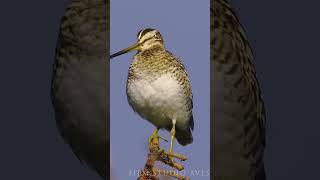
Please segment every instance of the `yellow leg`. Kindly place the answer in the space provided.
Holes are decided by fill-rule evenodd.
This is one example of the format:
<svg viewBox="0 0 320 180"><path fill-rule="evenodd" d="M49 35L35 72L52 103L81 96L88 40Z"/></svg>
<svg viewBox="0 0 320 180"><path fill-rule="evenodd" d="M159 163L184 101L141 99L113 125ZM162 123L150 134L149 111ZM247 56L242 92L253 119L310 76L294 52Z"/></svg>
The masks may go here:
<svg viewBox="0 0 320 180"><path fill-rule="evenodd" d="M170 132L171 136L170 147L169 152L171 153L173 148L173 144L175 135L175 131L176 119L173 119L172 122L173 125L171 131Z"/></svg>
<svg viewBox="0 0 320 180"><path fill-rule="evenodd" d="M157 128L152 134L149 138L148 140L149 144L150 144L153 138L158 138L158 133L159 129Z"/></svg>

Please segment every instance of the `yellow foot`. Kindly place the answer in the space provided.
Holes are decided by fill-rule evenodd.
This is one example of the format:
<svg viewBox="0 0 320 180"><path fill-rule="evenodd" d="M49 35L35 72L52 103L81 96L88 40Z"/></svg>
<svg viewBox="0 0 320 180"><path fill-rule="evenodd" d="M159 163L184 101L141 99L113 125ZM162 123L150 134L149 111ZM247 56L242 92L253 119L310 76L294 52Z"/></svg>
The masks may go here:
<svg viewBox="0 0 320 180"><path fill-rule="evenodd" d="M159 129L156 129L148 139L149 146L153 140L153 139L157 138L158 139L156 140L161 139L166 142L168 142L168 140L160 136L158 136L158 133Z"/></svg>
<svg viewBox="0 0 320 180"><path fill-rule="evenodd" d="M188 159L187 156L173 152L169 152L168 155L171 159L176 158L182 161L186 161Z"/></svg>

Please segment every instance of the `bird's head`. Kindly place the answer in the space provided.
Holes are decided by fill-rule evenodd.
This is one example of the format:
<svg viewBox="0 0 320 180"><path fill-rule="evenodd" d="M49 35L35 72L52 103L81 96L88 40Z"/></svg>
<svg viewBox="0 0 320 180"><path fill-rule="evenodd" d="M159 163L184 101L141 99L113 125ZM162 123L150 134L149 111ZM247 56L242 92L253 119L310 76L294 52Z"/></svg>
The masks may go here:
<svg viewBox="0 0 320 180"><path fill-rule="evenodd" d="M143 51L158 46L156 47L164 48L163 38L162 37L159 31L155 29L147 28L148 29L144 29L138 32L137 37L137 42L133 45L129 47L111 55L110 58L112 58L129 52L134 51Z"/></svg>

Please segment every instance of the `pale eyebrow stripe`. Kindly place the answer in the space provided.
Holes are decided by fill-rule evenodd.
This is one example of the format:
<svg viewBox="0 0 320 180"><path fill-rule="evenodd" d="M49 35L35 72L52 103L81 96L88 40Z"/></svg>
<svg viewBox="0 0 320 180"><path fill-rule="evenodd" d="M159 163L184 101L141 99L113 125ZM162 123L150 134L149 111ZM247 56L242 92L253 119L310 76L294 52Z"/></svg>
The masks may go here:
<svg viewBox="0 0 320 180"><path fill-rule="evenodd" d="M138 39L141 39L142 36L151 31L154 31L154 29L148 28L147 29L141 30L139 34Z"/></svg>
<svg viewBox="0 0 320 180"><path fill-rule="evenodd" d="M138 39L140 39L143 31L144 30L140 30L138 33Z"/></svg>

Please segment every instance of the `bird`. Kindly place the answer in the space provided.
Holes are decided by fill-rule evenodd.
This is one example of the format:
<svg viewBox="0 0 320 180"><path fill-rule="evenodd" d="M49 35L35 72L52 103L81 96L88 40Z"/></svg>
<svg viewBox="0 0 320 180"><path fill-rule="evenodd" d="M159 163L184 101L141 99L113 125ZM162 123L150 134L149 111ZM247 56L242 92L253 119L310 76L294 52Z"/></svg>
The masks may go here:
<svg viewBox="0 0 320 180"><path fill-rule="evenodd" d="M89 1L85 0L72 0L68 6L61 22L60 31L55 56L51 86L51 97L58 131L80 161L90 167L95 171L104 179L109 179L109 98L109 57L106 52L109 48L109 27L109 3L105 0L93 0Z"/></svg>
<svg viewBox="0 0 320 180"><path fill-rule="evenodd" d="M211 118L211 150L212 152L211 156L213 179L218 180L266 180L266 175L264 165L264 152L266 141L265 137L266 113L264 102L255 70L253 53L248 41L243 27L228 0L211 0L211 7L210 11L211 21L211 71Z"/></svg>
<svg viewBox="0 0 320 180"><path fill-rule="evenodd" d="M170 145L169 152L173 151L174 138L176 138L179 143L184 146L193 142L192 132L194 128L194 123L192 110L193 106L193 99L191 85L188 75L185 68L180 59L170 52L166 50L162 36L158 30L151 28L147 28L139 31L137 35L137 42L133 45L129 47L111 55L110 58L112 58L133 51L137 51L136 56L135 54L129 68L128 73L126 88L127 99L132 109L142 117L154 125L156 129L152 134L149 139L153 137L158 137L158 129L165 129L170 132Z"/></svg>

